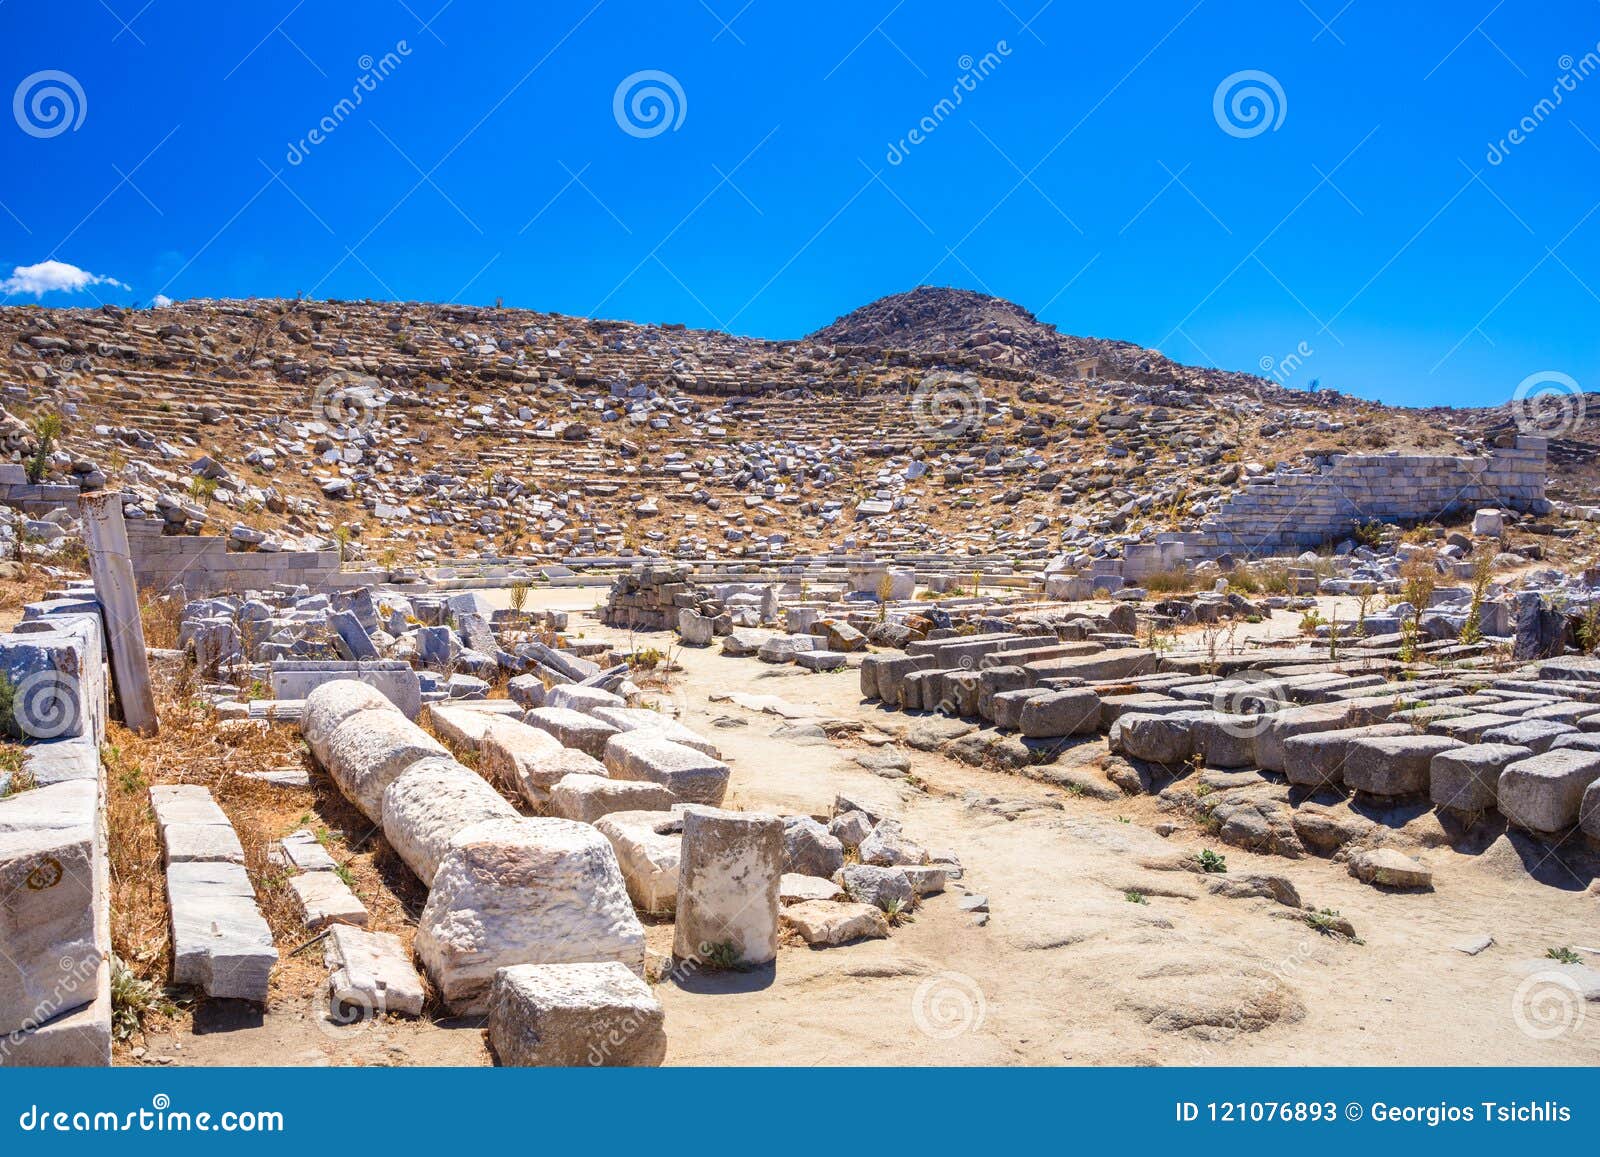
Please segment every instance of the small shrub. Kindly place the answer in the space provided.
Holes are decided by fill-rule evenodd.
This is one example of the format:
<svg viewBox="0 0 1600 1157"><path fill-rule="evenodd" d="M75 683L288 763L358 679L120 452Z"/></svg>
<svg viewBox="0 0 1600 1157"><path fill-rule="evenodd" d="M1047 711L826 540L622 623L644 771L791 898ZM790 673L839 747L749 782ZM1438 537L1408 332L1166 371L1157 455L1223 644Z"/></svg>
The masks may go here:
<svg viewBox="0 0 1600 1157"><path fill-rule="evenodd" d="M1146 895L1137 889L1127 889L1124 893L1124 897L1127 902L1142 905L1148 905L1149 901Z"/></svg>
<svg viewBox="0 0 1600 1157"><path fill-rule="evenodd" d="M139 978L114 954L111 961L110 995L112 1002L112 1032L117 1041L126 1041L143 1030L145 1017L151 1015L171 1016L177 1010L153 982Z"/></svg>
<svg viewBox="0 0 1600 1157"><path fill-rule="evenodd" d="M1555 961L1565 964L1582 964L1582 957L1569 946L1547 949L1546 957Z"/></svg>
<svg viewBox="0 0 1600 1157"><path fill-rule="evenodd" d="M699 956L706 967L720 971L731 971L741 968L742 958L737 947L730 940L702 946Z"/></svg>
<svg viewBox="0 0 1600 1157"><path fill-rule="evenodd" d="M897 898L889 898L880 902L879 907L883 911L888 923L892 927L898 927L907 923L913 922L914 918L911 913L912 904Z"/></svg>
<svg viewBox="0 0 1600 1157"><path fill-rule="evenodd" d="M1383 542L1384 524L1375 520L1364 523L1357 524L1352 531L1352 537L1358 545L1373 549L1377 549Z"/></svg>
<svg viewBox="0 0 1600 1157"><path fill-rule="evenodd" d="M41 414L34 421L34 430L38 440L38 446L34 456L26 463L25 471L29 482L36 485L42 481L48 473L49 457L55 442L63 430L63 421L57 413Z"/></svg>
<svg viewBox="0 0 1600 1157"><path fill-rule="evenodd" d="M1227 872L1226 860L1224 856L1218 854L1210 849L1202 849L1197 858L1197 862L1203 873L1210 874L1222 874Z"/></svg>

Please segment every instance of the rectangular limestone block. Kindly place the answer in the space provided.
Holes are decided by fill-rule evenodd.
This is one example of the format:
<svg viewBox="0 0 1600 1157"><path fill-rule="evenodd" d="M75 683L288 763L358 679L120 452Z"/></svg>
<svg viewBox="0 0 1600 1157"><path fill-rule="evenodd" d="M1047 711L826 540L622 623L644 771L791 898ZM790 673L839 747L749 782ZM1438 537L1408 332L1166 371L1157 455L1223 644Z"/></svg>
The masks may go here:
<svg viewBox="0 0 1600 1157"><path fill-rule="evenodd" d="M556 817L595 824L602 816L621 811L668 811L681 800L670 789L654 782L617 780L600 775L578 773L566 775L549 790L548 813Z"/></svg>
<svg viewBox="0 0 1600 1157"><path fill-rule="evenodd" d="M208 995L266 1003L269 974L279 959L270 931L257 906L252 885L243 866L225 863L176 863L166 869L173 940L173 982L202 987Z"/></svg>
<svg viewBox="0 0 1600 1157"><path fill-rule="evenodd" d="M666 787L682 800L714 807L720 805L726 792L731 772L729 766L695 749L668 740L659 733L650 731L633 731L613 734L604 748L604 762L613 779L650 781Z"/></svg>
<svg viewBox="0 0 1600 1157"><path fill-rule="evenodd" d="M654 915L669 916L675 909L681 853L683 822L680 814L657 811L612 812L595 822L595 827L612 844L624 877L630 898L641 911Z"/></svg>
<svg viewBox="0 0 1600 1157"><path fill-rule="evenodd" d="M525 965L501 969L495 976L489 997L489 1041L500 1064L510 1066L656 1066L664 1059L666 1047L665 1014L648 985L620 963Z"/></svg>
<svg viewBox="0 0 1600 1157"><path fill-rule="evenodd" d="M1497 806L1498 778L1508 766L1532 755L1530 749L1504 744L1473 744L1448 750L1435 755L1430 765L1430 800L1439 807L1469 814L1486 811Z"/></svg>
<svg viewBox="0 0 1600 1157"><path fill-rule="evenodd" d="M523 722L549 732L565 746L577 749L597 759L603 759L607 741L618 732L616 728L598 719L567 708L551 707L540 707L529 710L523 717Z"/></svg>
<svg viewBox="0 0 1600 1157"><path fill-rule="evenodd" d="M325 963L330 970L330 996L335 1012L347 1019L351 1010L373 1015L421 1016L424 998L423 983L399 938L393 934L371 931L347 925L336 925L331 928L324 952Z"/></svg>
<svg viewBox="0 0 1600 1157"><path fill-rule="evenodd" d="M1383 797L1397 797L1429 792L1430 786L1430 765L1435 755L1464 745L1447 737L1415 734L1358 738L1349 742L1344 767L1344 784L1352 790Z"/></svg>
<svg viewBox="0 0 1600 1157"><path fill-rule="evenodd" d="M308 930L315 932L331 924L350 925L365 928L369 918L368 911L360 900L334 871L312 871L289 877L288 884Z"/></svg>
<svg viewBox="0 0 1600 1157"><path fill-rule="evenodd" d="M96 920L97 841L93 825L72 827L45 827L0 831L0 1034L34 1029L62 1013L93 1000L93 979L108 947ZM21 795L38 795L52 789L36 789Z"/></svg>
<svg viewBox="0 0 1600 1157"><path fill-rule="evenodd" d="M1497 785L1498 808L1510 823L1533 831L1547 834L1560 832L1579 822L1581 803L1588 788L1600 778L1600 753L1567 748L1551 750L1511 764L1502 772Z"/></svg>

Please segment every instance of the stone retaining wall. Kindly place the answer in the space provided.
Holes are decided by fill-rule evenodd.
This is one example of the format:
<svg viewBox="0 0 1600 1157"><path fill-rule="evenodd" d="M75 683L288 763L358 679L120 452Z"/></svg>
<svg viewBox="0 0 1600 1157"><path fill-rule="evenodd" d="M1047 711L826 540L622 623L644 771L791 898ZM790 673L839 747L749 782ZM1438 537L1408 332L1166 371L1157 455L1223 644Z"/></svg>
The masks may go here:
<svg viewBox="0 0 1600 1157"><path fill-rule="evenodd" d="M1342 455L1319 474L1282 474L1249 483L1196 531L1174 536L1184 541L1189 558L1210 557L1224 553L1252 556L1292 553L1349 535L1361 523L1424 521L1479 507L1500 507L1537 513L1545 511L1546 438L1517 437L1514 447L1494 450L1489 456Z"/></svg>
<svg viewBox="0 0 1600 1157"><path fill-rule="evenodd" d="M277 584L304 585L316 590L340 586L340 561L338 551L300 552L228 552L224 538L211 536L168 536L161 533L162 521L154 519L129 520L127 528L136 580L141 589L165 590L181 585L190 599L230 592L267 589Z"/></svg>

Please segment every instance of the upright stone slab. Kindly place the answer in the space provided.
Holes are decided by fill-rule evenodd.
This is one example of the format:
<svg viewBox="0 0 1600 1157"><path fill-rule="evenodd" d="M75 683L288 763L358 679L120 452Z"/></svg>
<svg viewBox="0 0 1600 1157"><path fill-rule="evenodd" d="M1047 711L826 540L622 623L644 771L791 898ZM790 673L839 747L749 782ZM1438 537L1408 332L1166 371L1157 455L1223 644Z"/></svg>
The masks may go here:
<svg viewBox="0 0 1600 1157"><path fill-rule="evenodd" d="M612 812L595 821L595 826L610 842L617 856L631 899L640 910L655 915L671 915L675 907L680 867L683 823L681 815L659 811Z"/></svg>
<svg viewBox="0 0 1600 1157"><path fill-rule="evenodd" d="M96 842L91 814L78 826L32 827L0 831L0 947L0 1046L10 1033L35 1029L52 1018L93 998L93 981L106 950L95 919ZM55 792L78 785L62 785L26 793Z"/></svg>
<svg viewBox="0 0 1600 1157"><path fill-rule="evenodd" d="M323 686L336 681L353 681L368 685L379 692L409 719L416 719L421 707L420 682L414 669L400 660L379 660L363 662L298 660L274 660L271 667L271 685L274 698L281 700L309 699L313 692Z"/></svg>
<svg viewBox="0 0 1600 1157"><path fill-rule="evenodd" d="M689 806L685 811L674 936L674 954L681 959L705 960L709 954L725 952L742 965L757 966L775 959L779 926L779 886L784 864L783 824L777 816Z"/></svg>

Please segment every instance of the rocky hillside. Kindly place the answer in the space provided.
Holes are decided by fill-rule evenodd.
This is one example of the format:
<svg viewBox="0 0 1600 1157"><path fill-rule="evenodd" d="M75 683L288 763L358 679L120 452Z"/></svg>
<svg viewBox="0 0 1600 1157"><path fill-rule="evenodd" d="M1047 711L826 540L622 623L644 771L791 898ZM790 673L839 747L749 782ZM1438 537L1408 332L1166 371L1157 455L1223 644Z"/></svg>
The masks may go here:
<svg viewBox="0 0 1600 1157"><path fill-rule="evenodd" d="M401 303L198 299L155 310L0 308L0 459L34 460L41 421L64 426L36 467L53 483L118 486L131 497L130 513L160 519L169 534L223 534L240 551L342 546L350 556L393 564L505 557L542 561L619 557L734 558L767 563L821 550L955 553L1028 563L1068 548L1116 554L1127 543L1195 525L1247 479L1277 470L1313 469L1328 451L1471 452L1506 413L1402 410L1328 393L1291 392L1254 376L1187 367L1130 344L1062 335L1013 304L962 291L923 289L874 302L800 342L770 342L672 326L646 326L516 310Z"/></svg>
<svg viewBox="0 0 1600 1157"><path fill-rule="evenodd" d="M923 356L975 358L987 364L1074 379L1092 362L1099 377L1149 383L1176 383L1228 391L1244 389L1278 391L1277 384L1253 375L1179 365L1157 351L1119 341L1066 335L1015 303L967 290L922 285L908 292L884 297L857 309L810 336L812 342L882 351L906 351Z"/></svg>

